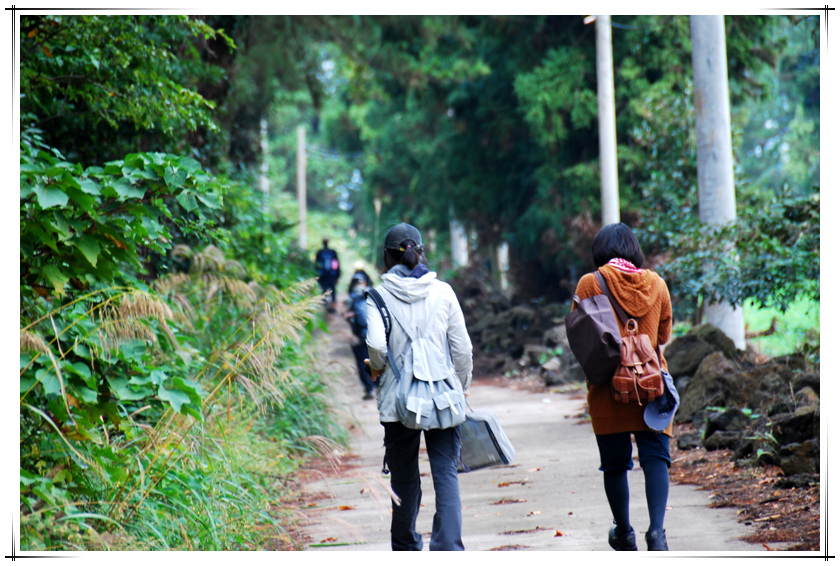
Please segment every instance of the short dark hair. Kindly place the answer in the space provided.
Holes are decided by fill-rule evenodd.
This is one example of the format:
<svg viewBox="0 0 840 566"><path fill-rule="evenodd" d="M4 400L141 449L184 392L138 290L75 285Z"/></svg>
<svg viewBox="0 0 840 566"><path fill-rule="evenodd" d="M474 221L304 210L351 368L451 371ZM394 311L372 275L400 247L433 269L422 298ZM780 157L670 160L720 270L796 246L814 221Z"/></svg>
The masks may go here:
<svg viewBox="0 0 840 566"><path fill-rule="evenodd" d="M644 256L637 238L633 232L626 224L620 222L604 226L595 237L592 244L592 257L597 269L604 265L614 258L621 258L630 262L638 268L641 268L644 261Z"/></svg>

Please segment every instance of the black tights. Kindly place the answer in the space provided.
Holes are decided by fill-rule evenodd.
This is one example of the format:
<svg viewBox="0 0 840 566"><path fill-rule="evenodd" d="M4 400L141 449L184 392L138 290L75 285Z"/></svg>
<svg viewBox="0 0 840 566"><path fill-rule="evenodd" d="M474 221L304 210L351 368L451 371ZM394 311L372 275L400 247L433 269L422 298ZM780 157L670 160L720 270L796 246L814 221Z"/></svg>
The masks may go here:
<svg viewBox="0 0 840 566"><path fill-rule="evenodd" d="M641 466L645 476L645 489L649 518L649 531L659 530L663 528L665 513L669 491L669 478L667 462L657 458L645 462ZM617 528L618 532L627 532L631 527L629 512L629 484L626 470L604 472L604 486L606 494Z"/></svg>

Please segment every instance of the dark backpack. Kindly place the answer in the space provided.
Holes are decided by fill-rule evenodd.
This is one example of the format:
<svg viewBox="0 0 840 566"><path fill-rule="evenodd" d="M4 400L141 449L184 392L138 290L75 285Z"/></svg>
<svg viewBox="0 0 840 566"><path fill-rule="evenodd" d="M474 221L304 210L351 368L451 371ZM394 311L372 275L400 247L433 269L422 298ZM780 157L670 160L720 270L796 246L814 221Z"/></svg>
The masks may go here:
<svg viewBox="0 0 840 566"><path fill-rule="evenodd" d="M321 275L326 275L328 274L334 277L338 275L340 268L339 260L336 252L331 249L321 249L318 254L319 258L319 271Z"/></svg>
<svg viewBox="0 0 840 566"><path fill-rule="evenodd" d="M354 314L350 320L351 327L353 334L363 339L366 338L367 325L366 316L366 294L364 293L352 293L350 296L352 308Z"/></svg>
<svg viewBox="0 0 840 566"><path fill-rule="evenodd" d="M589 383L595 385L609 384L621 359L621 350L622 338L609 297L603 293L608 288L602 275L596 270L595 275L602 293L582 300L575 294L573 300L576 308L564 319L570 349L581 366Z"/></svg>

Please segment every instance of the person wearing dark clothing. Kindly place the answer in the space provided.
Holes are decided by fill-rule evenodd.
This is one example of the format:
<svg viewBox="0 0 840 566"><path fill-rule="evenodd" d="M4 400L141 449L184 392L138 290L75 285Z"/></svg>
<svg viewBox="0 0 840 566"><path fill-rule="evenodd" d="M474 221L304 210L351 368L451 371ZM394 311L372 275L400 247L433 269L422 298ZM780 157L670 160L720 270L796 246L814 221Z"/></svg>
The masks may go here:
<svg viewBox="0 0 840 566"><path fill-rule="evenodd" d="M366 341L367 330L366 303L366 291L372 287L371 280L364 270L358 267L351 280L348 291L348 308L346 314L346 318L350 324L354 337L354 341L351 346L357 365L360 380L365 390L363 400L375 399L374 393L379 385L371 380L369 368L365 361L368 356Z"/></svg>
<svg viewBox="0 0 840 566"><path fill-rule="evenodd" d="M609 385L588 384L588 408L599 451L605 492L615 525L609 530L608 543L614 550L637 551L635 532L630 522L629 504L630 496L627 472L633 468L632 439L636 442L639 464L644 474L649 523L645 538L648 551L668 551L664 524L669 488L669 468L671 464L669 442L673 429L672 421L662 432L649 428L645 419L645 405L632 403L627 404L614 400ZM637 319L639 332L647 334L654 348L669 341L672 324L672 306L666 282L655 272L642 268L644 257L637 239L631 229L622 222L603 227L593 241L592 248L593 261L613 296L628 314ZM603 293L594 274L588 273L580 279L575 294L581 300ZM661 357L661 367L667 371L667 361ZM627 333L617 319L622 336Z"/></svg>
<svg viewBox="0 0 840 566"><path fill-rule="evenodd" d="M341 274L339 258L337 252L329 248L329 242L328 238L323 238L323 246L316 254L315 262L316 266L316 272L318 276L318 282L321 288L323 295L329 293L330 297L325 299L325 303L330 313L334 311L334 305L336 301L336 285Z"/></svg>

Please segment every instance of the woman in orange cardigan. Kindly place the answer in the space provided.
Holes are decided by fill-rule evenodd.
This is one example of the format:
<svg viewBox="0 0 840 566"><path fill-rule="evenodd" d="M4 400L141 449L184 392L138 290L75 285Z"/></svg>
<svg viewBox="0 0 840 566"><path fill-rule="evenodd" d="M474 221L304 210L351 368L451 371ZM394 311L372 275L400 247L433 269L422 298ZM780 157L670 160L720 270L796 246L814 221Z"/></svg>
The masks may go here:
<svg viewBox="0 0 840 566"><path fill-rule="evenodd" d="M670 458L669 441L672 431L672 424L663 432L652 431L645 423L643 406L634 403L624 404L613 400L609 385L589 385L587 399L593 428L598 444L606 494L615 523L609 533L609 545L616 550L637 550L635 535L629 516L629 488L627 473L633 466L631 432L636 442L640 464L645 475L645 488L650 524L645 536L648 550L668 550L664 527L664 518L668 495ZM592 248L593 260L615 298L629 316L637 319L640 332L648 335L654 348L667 342L670 336L672 321L671 302L666 282L651 270L641 269L644 259L638 240L630 228L622 223L604 226L593 241ZM581 300L602 293L594 273L583 275L575 292ZM662 369L668 369L664 357L661 361ZM623 336L626 331L616 317Z"/></svg>

